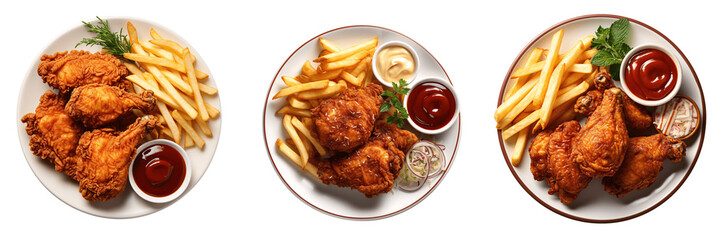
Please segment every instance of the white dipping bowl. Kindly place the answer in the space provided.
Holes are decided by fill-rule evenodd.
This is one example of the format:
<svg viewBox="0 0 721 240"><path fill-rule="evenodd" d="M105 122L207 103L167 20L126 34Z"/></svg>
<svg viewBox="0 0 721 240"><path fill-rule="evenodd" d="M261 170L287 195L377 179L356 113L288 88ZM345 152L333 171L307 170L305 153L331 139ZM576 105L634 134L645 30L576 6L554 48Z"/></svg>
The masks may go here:
<svg viewBox="0 0 721 240"><path fill-rule="evenodd" d="M623 90L633 101L645 106L653 107L654 106L658 106L666 103L676 96L682 84L682 69L680 64L676 56L671 52L665 48L659 45L655 44L642 44L632 49L624 58L621 64L619 73L620 77L620 80ZM627 85L625 75L625 70L631 57L632 57L637 53L643 50L647 50L648 49L652 49L659 50L664 53L668 55L672 60L676 67L677 75L677 79L676 84L670 93L665 97L659 100L645 100L640 98L631 92Z"/></svg>
<svg viewBox="0 0 721 240"><path fill-rule="evenodd" d="M419 80L410 85L410 90L403 100L403 105L407 110L409 109L408 104L409 97L416 87L421 84L429 82L437 83L442 85L449 89L452 94L456 104L453 116L449 122L441 128L433 130L424 128L420 126L414 122L411 116L407 119L411 126L418 131L425 134L432 135L439 134L447 130L456 122L459 115L460 110L459 99L457 94L453 86L447 81L443 79L436 77L428 77Z"/></svg>
<svg viewBox="0 0 721 240"><path fill-rule="evenodd" d="M191 167L189 157L182 147L175 143L175 142L164 139L156 139L147 142L143 144L137 148L136 153L130 166L129 175L129 179L131 186L135 192L137 194L142 198L147 201L155 203L164 203L172 201L176 199L186 191L189 185L191 176ZM135 162L135 157L150 146L154 145L156 144L164 145L171 147L180 153L184 160L185 166L185 177L180 187L173 193L167 196L161 197L157 197L149 195L141 190L137 185L134 178L133 173L133 169Z"/></svg>
<svg viewBox="0 0 721 240"><path fill-rule="evenodd" d="M421 66L418 55L414 49L408 44L404 42L398 41L391 41L387 42L376 48L371 62L373 74L380 83L388 87L392 87L392 82L386 80L382 78L377 67L377 59L380 51L388 47L395 46L399 46L407 49L412 56L414 61L415 66L413 75L408 79L404 79L409 85L416 77Z"/></svg>

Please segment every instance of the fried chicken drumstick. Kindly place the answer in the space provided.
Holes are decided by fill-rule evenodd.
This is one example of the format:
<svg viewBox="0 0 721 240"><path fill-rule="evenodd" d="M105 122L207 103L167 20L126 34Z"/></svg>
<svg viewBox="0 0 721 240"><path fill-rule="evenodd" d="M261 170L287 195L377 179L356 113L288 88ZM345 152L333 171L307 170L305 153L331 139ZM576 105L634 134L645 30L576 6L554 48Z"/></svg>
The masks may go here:
<svg viewBox="0 0 721 240"><path fill-rule="evenodd" d="M139 95L127 92L121 88L100 84L90 84L76 88L73 92L64 110L74 119L83 123L84 127L95 128L106 125L113 122L133 109L139 109L147 113L155 108L155 100L153 96L153 92L147 90Z"/></svg>
<svg viewBox="0 0 721 240"><path fill-rule="evenodd" d="M45 55L41 57L41 62L38 67L38 75L50 86L59 90L61 95L69 94L74 88L94 83L116 86L127 84L123 79L128 73L128 69L117 58L112 55L98 52L94 53L83 51L74 50L69 52L60 52L50 55Z"/></svg>
<svg viewBox="0 0 721 240"><path fill-rule="evenodd" d="M643 137L636 137L629 139L628 148L626 152L624 161L616 174L611 177L604 177L602 181L606 191L621 198L636 189L641 190L651 185L657 178L662 168L663 163L667 158L672 162L679 162L685 156L686 144L682 141L660 134Z"/></svg>
<svg viewBox="0 0 721 240"><path fill-rule="evenodd" d="M626 150L629 137L624 118L622 96L621 90L617 88L612 88L604 91L604 97L600 105L587 120L585 125L581 129L573 143L571 159L578 164L583 173L591 177L601 177L614 175L623 161Z"/></svg>

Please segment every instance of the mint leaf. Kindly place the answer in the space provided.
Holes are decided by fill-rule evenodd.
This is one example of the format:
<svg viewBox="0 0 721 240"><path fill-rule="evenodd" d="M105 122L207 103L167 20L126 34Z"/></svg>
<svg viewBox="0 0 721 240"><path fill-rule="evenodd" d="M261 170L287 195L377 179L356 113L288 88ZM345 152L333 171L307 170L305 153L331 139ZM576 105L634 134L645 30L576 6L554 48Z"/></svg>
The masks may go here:
<svg viewBox="0 0 721 240"><path fill-rule="evenodd" d="M621 61L622 60L614 56L608 50L602 49L597 52L591 59L591 64L598 66L608 66L614 64L620 63Z"/></svg>
<svg viewBox="0 0 721 240"><path fill-rule="evenodd" d="M614 22L610 27L610 38L608 42L612 45L615 46L618 44L623 43L625 42L628 35L630 31L630 24L628 20L629 19L623 18Z"/></svg>
<svg viewBox="0 0 721 240"><path fill-rule="evenodd" d="M398 83L392 82L392 90L389 89L384 91L381 95L385 101L381 104L380 111L383 112L389 112L392 106L396 110L393 115L388 117L385 121L389 124L394 124L401 128L403 127L404 123L404 119L408 119L409 115L407 111L404 107L402 102L399 100L398 95L407 95L410 90L410 88L405 87L409 84L404 79L400 79Z"/></svg>
<svg viewBox="0 0 721 240"><path fill-rule="evenodd" d="M609 74L611 74L612 78L617 81L620 81L620 63L618 64L613 64L609 66Z"/></svg>

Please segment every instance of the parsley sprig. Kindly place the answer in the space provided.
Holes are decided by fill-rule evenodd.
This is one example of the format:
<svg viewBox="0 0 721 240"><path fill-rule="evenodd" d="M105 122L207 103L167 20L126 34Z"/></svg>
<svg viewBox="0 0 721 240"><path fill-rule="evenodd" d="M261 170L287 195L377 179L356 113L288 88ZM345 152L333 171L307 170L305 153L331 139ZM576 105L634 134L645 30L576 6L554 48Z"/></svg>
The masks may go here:
<svg viewBox="0 0 721 240"><path fill-rule="evenodd" d="M399 100L398 95L407 95L411 88L407 88L408 83L404 79L400 79L399 83L392 82L394 88L385 90L381 95L384 100L380 108L381 112L389 112L392 106L396 111L390 116L385 120L389 124L394 124L400 128L404 127L404 119L408 119L409 115L407 111L403 106L402 102Z"/></svg>
<svg viewBox="0 0 721 240"><path fill-rule="evenodd" d="M107 53L122 57L124 53L130 53L132 44L127 38L127 36L122 34L122 27L119 33L111 31L107 20L104 21L100 18L96 16L100 23L99 25L93 25L87 22L83 21L84 26L89 27L88 32L93 32L98 34L92 38L84 38L77 44L74 46L76 47L82 44L89 46L99 45L103 47L102 48L107 50Z"/></svg>
<svg viewBox="0 0 721 240"><path fill-rule="evenodd" d="M619 80L620 66L622 61L625 56L631 49L631 47L625 43L630 31L630 25L628 19L623 18L613 22L609 28L604 28L600 25L596 32L596 37L592 41L592 47L598 49L598 52L591 58L591 64L598 66L609 66L609 71L615 80Z"/></svg>

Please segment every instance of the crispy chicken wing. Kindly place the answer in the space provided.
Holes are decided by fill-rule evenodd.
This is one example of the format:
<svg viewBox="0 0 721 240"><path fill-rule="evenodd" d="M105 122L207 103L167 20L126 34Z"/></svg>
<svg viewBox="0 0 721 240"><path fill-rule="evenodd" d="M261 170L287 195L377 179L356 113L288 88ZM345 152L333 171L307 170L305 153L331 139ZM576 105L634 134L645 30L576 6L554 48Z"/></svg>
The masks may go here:
<svg viewBox="0 0 721 240"><path fill-rule="evenodd" d="M83 51L74 50L69 52L59 52L52 55L45 55L41 57L41 62L38 67L38 75L42 78L44 82L54 88L59 89L61 95L69 94L74 88L93 83L97 83L115 86L124 85L128 83L122 79L128 74L127 68L117 58L112 55L98 52L94 53Z"/></svg>
<svg viewBox="0 0 721 240"><path fill-rule="evenodd" d="M77 180L79 181L80 191L83 197L90 201L105 201L116 197L124 191L127 181L130 163L138 145L143 138L157 123L156 117L149 115L138 119L124 131L118 131L109 128L92 130L92 132L85 132L80 139L77 149L76 163L78 170Z"/></svg>
<svg viewBox="0 0 721 240"><path fill-rule="evenodd" d="M548 154L547 150L550 137L554 130L549 128L539 133L532 142L529 147L529 156L531 160L530 167L531 172L533 175L535 180L541 181L549 177L549 174L547 170L548 162Z"/></svg>
<svg viewBox="0 0 721 240"><path fill-rule="evenodd" d="M152 91L147 90L139 95L127 92L121 88L100 84L90 84L76 88L73 92L64 110L74 119L83 123L85 127L94 128L106 125L113 122L133 109L139 109L146 113L152 111L155 106L155 99Z"/></svg>
<svg viewBox="0 0 721 240"><path fill-rule="evenodd" d="M591 178L581 172L577 164L571 160L572 143L581 128L580 124L576 121L572 120L559 125L556 129L550 136L547 152L548 152L548 164L547 168L548 174L547 182L550 186L549 195L558 192L560 200L565 204L569 204L576 199L580 192L586 188Z"/></svg>
<svg viewBox="0 0 721 240"><path fill-rule="evenodd" d="M617 88L612 88L604 91L604 97L601 104L588 119L576 137L572 146L572 153L571 157L573 161L578 164L583 173L592 177L598 177L611 176L616 172L623 161L627 146L629 136L624 119L622 96L621 90Z"/></svg>
<svg viewBox="0 0 721 240"><path fill-rule="evenodd" d="M606 191L619 197L622 197L636 189L643 189L651 185L657 178L659 173L662 169L663 162L668 158L673 162L679 162L685 155L686 146L684 142L661 134L657 134L652 136L640 137L636 137L629 139L628 148L623 162L616 174L611 177L604 177L602 181Z"/></svg>
<svg viewBox="0 0 721 240"><path fill-rule="evenodd" d="M75 172L75 168L71 158L75 155L75 151L79 141L80 137L84 130L81 125L72 120L64 110L65 102L60 96L48 90L41 96L39 104L34 113L29 113L22 117L21 121L27 124L26 131L30 138L30 148L36 156L46 159L53 163L56 171L65 173L74 178Z"/></svg>
<svg viewBox="0 0 721 240"><path fill-rule="evenodd" d="M393 187L396 178L402 166L405 153L402 149L408 149L419 140L415 135L410 132L399 129L394 125L380 122L376 124L376 130L373 137L366 143L346 156L329 159L320 159L317 163L318 171L318 175L322 182L326 184L334 184L341 187L348 187L356 189L370 198L380 194L389 192Z"/></svg>
<svg viewBox="0 0 721 240"><path fill-rule="evenodd" d="M322 102L316 107L312 109L312 118L315 124L319 141L325 147L331 150L345 152L350 152L365 143L370 136L375 122L379 115L382 99L380 96L382 89L378 84L371 84L365 88L360 89L352 88L348 88L335 97L327 99Z"/></svg>

